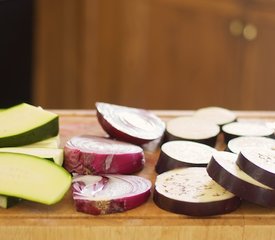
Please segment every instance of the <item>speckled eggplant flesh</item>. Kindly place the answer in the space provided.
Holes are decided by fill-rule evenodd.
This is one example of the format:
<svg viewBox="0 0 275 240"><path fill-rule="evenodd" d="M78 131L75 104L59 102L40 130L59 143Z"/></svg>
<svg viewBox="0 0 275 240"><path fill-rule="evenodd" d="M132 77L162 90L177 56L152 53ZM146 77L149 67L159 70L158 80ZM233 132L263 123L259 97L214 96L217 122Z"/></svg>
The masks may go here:
<svg viewBox="0 0 275 240"><path fill-rule="evenodd" d="M266 207L275 207L275 190L257 181L243 171L238 167L236 163L238 155L233 153L221 151L214 153L207 167L207 171L210 177L219 184L226 189L242 199L246 200L253 203Z"/></svg>
<svg viewBox="0 0 275 240"><path fill-rule="evenodd" d="M165 133L164 142L176 140L181 140L192 141L202 143L214 147L216 143L218 136L220 132L220 127L216 124L212 122L193 117L178 117L167 121L166 125L166 129Z"/></svg>
<svg viewBox="0 0 275 240"><path fill-rule="evenodd" d="M177 141L171 141L167 142L162 145L159 157L157 163L155 167L156 172L159 174L166 171L181 167L190 167L194 166L201 167L206 167L212 156L212 155L216 150L208 145L202 144L196 142L188 141L183 141L179 140Z"/></svg>
<svg viewBox="0 0 275 240"><path fill-rule="evenodd" d="M250 122L233 122L228 124L227 124L222 127L222 131L224 134L225 143L228 143L231 139L242 136L246 136L263 137L274 137L274 130L262 124Z"/></svg>
<svg viewBox="0 0 275 240"><path fill-rule="evenodd" d="M180 168L168 171L157 176L154 192L153 199L157 206L163 209L174 213L195 216L208 216L228 213L234 211L240 206L241 200L223 188L209 177L204 167L190 167L186 168Z"/></svg>
<svg viewBox="0 0 275 240"><path fill-rule="evenodd" d="M241 169L253 178L258 181L272 188L275 188L275 151L273 150L261 148L247 148L243 150L238 154L237 162L236 162L240 169Z"/></svg>

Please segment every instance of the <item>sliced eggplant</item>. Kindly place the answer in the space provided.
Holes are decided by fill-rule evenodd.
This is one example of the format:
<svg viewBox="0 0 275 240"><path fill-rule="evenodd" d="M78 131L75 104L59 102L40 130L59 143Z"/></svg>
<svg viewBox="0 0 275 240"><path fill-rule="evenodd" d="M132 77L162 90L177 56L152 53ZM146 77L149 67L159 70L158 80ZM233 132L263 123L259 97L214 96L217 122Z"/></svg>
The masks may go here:
<svg viewBox="0 0 275 240"><path fill-rule="evenodd" d="M194 116L202 119L211 121L219 125L220 126L236 121L237 117L235 113L232 111L225 108L214 106L209 107L201 108L195 111Z"/></svg>
<svg viewBox="0 0 275 240"><path fill-rule="evenodd" d="M220 129L218 125L212 122L193 117L177 117L167 121L166 126L165 141L182 140L193 141L209 145L214 147L215 146Z"/></svg>
<svg viewBox="0 0 275 240"><path fill-rule="evenodd" d="M251 122L234 122L225 125L222 127L222 131L224 134L224 138L226 143L228 143L231 139L242 136L246 136L263 137L273 137L274 135L274 130L266 126L267 125Z"/></svg>
<svg viewBox="0 0 275 240"><path fill-rule="evenodd" d="M77 211L95 215L104 214L123 212L137 207L146 202L150 196L151 182L144 178L138 176L130 175L106 175L102 176L88 175L79 175L74 177L72 186L73 192L73 197L75 205Z"/></svg>
<svg viewBox="0 0 275 240"><path fill-rule="evenodd" d="M242 149L251 148L249 147L256 148L262 148L269 149L271 150L274 146L275 148L275 139L270 138L266 137L257 137L247 136L249 137L243 136L245 137L237 137L230 140L227 145L227 149L232 152L238 154Z"/></svg>
<svg viewBox="0 0 275 240"><path fill-rule="evenodd" d="M226 189L242 199L246 200L265 207L275 207L275 190L257 181L243 171L238 167L236 163L238 155L234 153L226 152L221 151L214 153L212 158L209 163L207 167L207 171L210 177L219 184Z"/></svg>
<svg viewBox="0 0 275 240"><path fill-rule="evenodd" d="M142 109L134 108L123 106L100 102L96 102L96 107L98 120L104 130L112 137L119 140L135 144L140 145L147 143L153 140L160 139L163 135L165 128L165 123L153 113L149 111Z"/></svg>
<svg viewBox="0 0 275 240"><path fill-rule="evenodd" d="M247 148L241 151L238 156L237 162L236 162L240 169L241 169L246 173L256 180L272 188L275 188L275 150L261 148L257 147L259 148Z"/></svg>
<svg viewBox="0 0 275 240"><path fill-rule="evenodd" d="M212 156L212 154L217 150L207 145L195 142L189 141L183 141L179 140L177 141L171 141L164 143L161 147L161 151L157 163L155 167L156 172L160 174L160 173L177 168L182 167L202 166L206 167Z"/></svg>
<svg viewBox="0 0 275 240"><path fill-rule="evenodd" d="M139 146L124 142L107 138L88 135L84 135L80 136L76 136L70 139L66 144L64 148L65 158L64 162L64 166L70 173L87 174L131 174L136 172L142 169L144 165L145 161L143 149Z"/></svg>
<svg viewBox="0 0 275 240"><path fill-rule="evenodd" d="M181 168L168 171L157 176L153 198L156 205L165 210L175 213L196 216L205 216L229 213L237 209L241 202L239 198L227 191L208 176L205 168L201 167L192 167L188 168Z"/></svg>

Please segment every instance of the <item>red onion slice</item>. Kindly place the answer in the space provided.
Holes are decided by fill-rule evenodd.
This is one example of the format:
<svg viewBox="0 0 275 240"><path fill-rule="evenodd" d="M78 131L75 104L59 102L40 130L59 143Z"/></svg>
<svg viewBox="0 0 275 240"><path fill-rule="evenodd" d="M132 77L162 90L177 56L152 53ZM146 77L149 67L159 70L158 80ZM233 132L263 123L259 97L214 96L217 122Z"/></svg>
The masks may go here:
<svg viewBox="0 0 275 240"><path fill-rule="evenodd" d="M87 174L131 174L140 170L143 168L145 162L143 149L140 147L132 144L106 138L87 135L80 136L76 136L70 139L66 144L64 148L64 152L65 156L64 161L64 166L70 173Z"/></svg>
<svg viewBox="0 0 275 240"><path fill-rule="evenodd" d="M213 106L211 107L207 107L198 109L194 114L194 117L197 117L202 119L211 121L221 126L235 121L236 119L237 118L235 113L227 109L220 107Z"/></svg>
<svg viewBox="0 0 275 240"><path fill-rule="evenodd" d="M202 166L206 167L212 156L212 154L217 150L207 145L195 142L177 140L179 141L171 141L164 143L161 147L161 151L155 169L157 173L161 173L169 170L181 167Z"/></svg>
<svg viewBox="0 0 275 240"><path fill-rule="evenodd" d="M176 213L197 216L204 216L228 213L237 209L240 204L240 199L235 196L231 193L227 191L209 177L205 168L199 167L191 167L189 168L181 168L172 170L161 174L157 176L153 198L156 204L162 209Z"/></svg>
<svg viewBox="0 0 275 240"><path fill-rule="evenodd" d="M83 175L79 175L74 177L72 186L73 192L73 197L75 205L77 211L95 215L103 214L107 214L121 212L129 210L137 207L146 202L150 196L151 182L144 178L138 176L130 175L107 175L101 176ZM98 187L94 187L97 185Z"/></svg>
<svg viewBox="0 0 275 240"><path fill-rule="evenodd" d="M147 143L147 142L161 138L164 132L165 128L165 123L153 113L149 111L142 109L134 108L111 104L99 102L96 103L97 114L98 120L104 130L112 137L116 139L135 144L140 145Z"/></svg>
<svg viewBox="0 0 275 240"><path fill-rule="evenodd" d="M233 153L227 152L215 152L207 167L207 171L210 177L223 187L241 198L246 200L260 205L266 207L275 207L275 190L257 181L243 171L238 167L236 163L238 155Z"/></svg>
<svg viewBox="0 0 275 240"><path fill-rule="evenodd" d="M248 174L253 178L258 181L272 188L275 188L275 151L270 149L258 148L246 148L239 153L238 158L236 163L240 168L241 169Z"/></svg>
<svg viewBox="0 0 275 240"><path fill-rule="evenodd" d="M218 135L220 131L220 127L216 124L212 122L193 117L178 117L167 121L166 128L166 134L165 141L182 140L194 141L212 146L215 146L217 138Z"/></svg>

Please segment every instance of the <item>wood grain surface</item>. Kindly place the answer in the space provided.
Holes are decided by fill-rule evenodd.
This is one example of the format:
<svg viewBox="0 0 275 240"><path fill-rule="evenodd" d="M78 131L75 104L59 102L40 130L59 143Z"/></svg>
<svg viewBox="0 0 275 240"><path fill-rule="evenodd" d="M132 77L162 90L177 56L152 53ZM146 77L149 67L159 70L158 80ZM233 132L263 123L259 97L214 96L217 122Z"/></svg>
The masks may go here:
<svg viewBox="0 0 275 240"><path fill-rule="evenodd" d="M206 217L192 217L171 213L158 208L154 203L151 196L148 202L135 209L122 213L98 216L94 216L78 212L75 210L72 198L69 191L62 201L57 204L50 206L40 204L27 201L23 201L19 204L9 209L0 209L0 239L7 240L11 239L15 240L32 239L38 240L43 239L64 239L68 240L75 239L91 239L95 240L102 239L152 239L174 239L219 240L223 239L230 240L243 239L241 240L275 239L275 209L264 208L244 201L239 209L229 214ZM103 136L106 134L99 125L95 116L94 111L71 111L53 110L60 114L60 133L62 147L67 140L73 136L83 134L93 134ZM154 169L159 153L158 147L155 151L146 151L146 164L144 169L137 174L147 178L154 183L156 175ZM274 124L275 118L275 112L237 112L238 116L243 120L256 121L267 121ZM192 111L158 111L157 114L166 120L172 117L192 114ZM217 145L217 149L222 149L224 146L221 136Z"/></svg>

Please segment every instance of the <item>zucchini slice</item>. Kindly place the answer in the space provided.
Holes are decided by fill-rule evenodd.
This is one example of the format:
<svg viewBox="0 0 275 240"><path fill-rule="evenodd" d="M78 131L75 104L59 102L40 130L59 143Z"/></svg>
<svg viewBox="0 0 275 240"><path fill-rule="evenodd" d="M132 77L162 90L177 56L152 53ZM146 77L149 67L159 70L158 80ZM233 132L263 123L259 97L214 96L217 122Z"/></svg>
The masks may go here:
<svg viewBox="0 0 275 240"><path fill-rule="evenodd" d="M61 143L60 137L58 134L57 136L51 137L44 140L33 143L27 145L21 146L23 147L40 148L60 148L60 141Z"/></svg>
<svg viewBox="0 0 275 240"><path fill-rule="evenodd" d="M21 147L9 147L7 148L0 148L0 152L20 153L35 156L53 161L55 163L60 166L62 166L64 157L64 151L63 149L53 148L41 148Z"/></svg>
<svg viewBox="0 0 275 240"><path fill-rule="evenodd" d="M0 207L3 208L7 208L11 207L21 201L21 199L19 198L7 196L1 196L0 194Z"/></svg>
<svg viewBox="0 0 275 240"><path fill-rule="evenodd" d="M12 147L25 145L40 141L58 135L59 127L59 118L57 114L41 109L43 108L33 106L25 103L22 103L7 109L0 112L0 147Z"/></svg>
<svg viewBox="0 0 275 240"><path fill-rule="evenodd" d="M50 161L45 161L45 159L29 155L17 153L7 153L2 152L0 155L0 194L3 195L20 198L24 199L49 205L56 203L61 200L70 187L71 183L71 176L65 169Z"/></svg>

